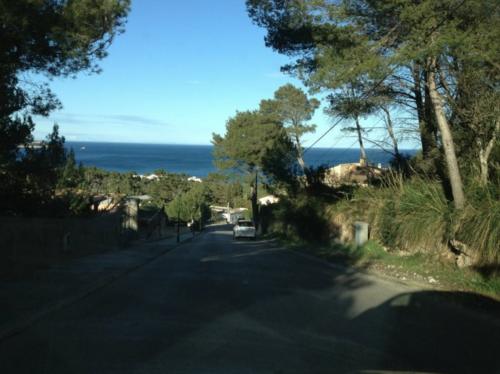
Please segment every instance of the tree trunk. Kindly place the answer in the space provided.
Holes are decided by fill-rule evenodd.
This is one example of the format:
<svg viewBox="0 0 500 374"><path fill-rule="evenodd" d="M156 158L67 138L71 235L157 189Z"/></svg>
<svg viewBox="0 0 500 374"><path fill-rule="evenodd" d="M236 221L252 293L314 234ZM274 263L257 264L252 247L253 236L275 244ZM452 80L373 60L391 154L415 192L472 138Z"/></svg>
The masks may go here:
<svg viewBox="0 0 500 374"><path fill-rule="evenodd" d="M428 123L430 119L426 114L425 105L423 100L421 78L420 80L421 68L419 64L415 64L412 69L412 73L413 77L414 85L413 91L415 96L415 104L416 102L418 120L423 157L427 159L432 150L436 148L436 146L432 132L429 127Z"/></svg>
<svg viewBox="0 0 500 374"><path fill-rule="evenodd" d="M355 118L356 128L356 130L360 147L360 163L366 165L367 163L367 157L363 142L362 134L362 130L359 122L359 118L357 115Z"/></svg>
<svg viewBox="0 0 500 374"><path fill-rule="evenodd" d="M302 170L302 172L305 172L305 168L306 168L305 162L303 158L303 155L299 137L297 136L295 136L296 145L297 155L297 161Z"/></svg>
<svg viewBox="0 0 500 374"><path fill-rule="evenodd" d="M389 136L391 139L393 143L393 147L395 155L395 157L399 159L400 155L398 146L398 142L394 132L392 121L389 110L386 107L382 106L382 109L386 115L386 125Z"/></svg>
<svg viewBox="0 0 500 374"><path fill-rule="evenodd" d="M485 153L485 149L480 149L479 155L480 169L480 183L482 186L486 186L488 182L489 178L488 158Z"/></svg>
<svg viewBox="0 0 500 374"><path fill-rule="evenodd" d="M480 175L480 182L482 186L487 186L489 179L489 158L495 144L497 136L500 131L500 120L497 119L495 125L492 136L485 148L480 138L477 141L479 148L479 153Z"/></svg>
<svg viewBox="0 0 500 374"><path fill-rule="evenodd" d="M432 105L441 136L441 139L448 171L448 175L450 182L454 203L456 209L463 209L465 202L465 198L463 189L463 185L458 165L452 133L448 122L444 112L443 104L443 100L437 89L435 78L436 62L434 57L430 62L430 74L428 74L427 84Z"/></svg>
<svg viewBox="0 0 500 374"><path fill-rule="evenodd" d="M428 65L424 73L425 78L424 93L424 135L428 144L428 155L433 150L438 148L438 144L436 124L436 118L434 112L434 105L431 98L429 86L429 79L432 79L435 86L435 78L433 74L433 69Z"/></svg>

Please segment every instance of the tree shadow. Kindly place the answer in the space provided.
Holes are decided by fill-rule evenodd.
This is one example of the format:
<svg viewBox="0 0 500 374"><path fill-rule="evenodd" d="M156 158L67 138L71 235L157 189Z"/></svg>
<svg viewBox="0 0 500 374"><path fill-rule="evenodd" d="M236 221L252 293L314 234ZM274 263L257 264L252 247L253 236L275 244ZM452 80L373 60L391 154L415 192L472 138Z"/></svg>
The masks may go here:
<svg viewBox="0 0 500 374"><path fill-rule="evenodd" d="M0 343L0 359L7 368L19 373L28 372L42 363L46 372L158 372L212 372L344 373L378 370L420 371L452 373L471 372L498 372L499 364L495 340L500 334L500 321L492 321L469 307L481 301L480 311L488 310L498 318L498 303L475 295L460 293L402 291L400 287L361 273L350 267L334 267L322 261L294 254L270 240L231 242L230 227L208 227L206 236L194 240L192 245L180 247L171 257L158 261L79 303L57 313L14 339ZM463 307L456 306L455 299L461 299Z"/></svg>
<svg viewBox="0 0 500 374"><path fill-rule="evenodd" d="M357 334L363 343L371 346L375 345L392 354L403 359L403 363L385 362L377 369L448 373L498 373L500 369L500 359L498 355L497 342L500 331L500 302L475 294L459 292L423 291L400 294L378 306L367 311L352 320L348 328L349 332Z"/></svg>
<svg viewBox="0 0 500 374"><path fill-rule="evenodd" d="M500 277L500 264L481 264L483 265L478 265L473 267L473 269L479 273L484 277L488 279L490 279L494 277Z"/></svg>

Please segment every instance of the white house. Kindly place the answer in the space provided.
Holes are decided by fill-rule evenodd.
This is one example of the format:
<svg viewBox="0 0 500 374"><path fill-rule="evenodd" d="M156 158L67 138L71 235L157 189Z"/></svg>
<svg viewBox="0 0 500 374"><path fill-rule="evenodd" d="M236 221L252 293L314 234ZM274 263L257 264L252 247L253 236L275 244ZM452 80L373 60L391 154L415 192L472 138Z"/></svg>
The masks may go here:
<svg viewBox="0 0 500 374"><path fill-rule="evenodd" d="M143 177L146 179L150 181L157 180L161 179L160 178L158 175L154 174L150 174L150 175Z"/></svg>
<svg viewBox="0 0 500 374"><path fill-rule="evenodd" d="M268 195L258 199L258 201L261 206L265 206L277 203L279 202L279 198L273 195Z"/></svg>

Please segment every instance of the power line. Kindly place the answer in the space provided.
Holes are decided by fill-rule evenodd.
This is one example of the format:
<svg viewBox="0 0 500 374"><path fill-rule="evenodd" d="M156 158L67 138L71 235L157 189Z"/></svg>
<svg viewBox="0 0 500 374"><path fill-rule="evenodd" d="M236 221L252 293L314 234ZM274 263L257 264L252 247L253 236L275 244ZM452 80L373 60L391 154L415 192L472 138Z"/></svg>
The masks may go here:
<svg viewBox="0 0 500 374"><path fill-rule="evenodd" d="M393 74L396 69L401 66L396 65L390 69L390 72L386 75L367 91L362 94L358 99L363 99L373 91L379 87L385 80ZM428 37L429 36L443 25L451 14L458 9L463 6L466 0L462 0L455 8L450 10L448 17L443 17L439 23L428 33ZM311 145L303 151L304 155L308 151L322 139L340 123L344 118L339 118L336 122ZM389 38L388 37L397 27L392 28L385 37ZM379 41L381 45L382 43L384 38Z"/></svg>
<svg viewBox="0 0 500 374"><path fill-rule="evenodd" d="M305 154L308 151L322 139L339 124L343 119L344 118L339 118L332 126L315 141L314 141L312 145L305 149L303 153Z"/></svg>
<svg viewBox="0 0 500 374"><path fill-rule="evenodd" d="M340 138L329 147L327 147L326 151L325 151L317 157L321 158L327 154L333 151L335 146L343 139L341 138Z"/></svg>
<svg viewBox="0 0 500 374"><path fill-rule="evenodd" d="M391 71L380 80L367 91L362 93L358 98L358 99L362 99L361 100L365 98L380 86L389 76L393 74L397 67L398 66L396 66L391 69ZM342 121L346 119L341 117L324 133L310 146L306 149L304 150L304 154L320 141L322 139L332 130Z"/></svg>

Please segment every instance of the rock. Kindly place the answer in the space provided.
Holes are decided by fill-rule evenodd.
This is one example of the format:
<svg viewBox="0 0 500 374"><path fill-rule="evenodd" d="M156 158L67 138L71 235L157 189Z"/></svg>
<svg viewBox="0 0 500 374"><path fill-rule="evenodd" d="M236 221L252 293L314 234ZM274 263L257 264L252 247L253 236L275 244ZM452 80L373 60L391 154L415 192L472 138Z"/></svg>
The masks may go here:
<svg viewBox="0 0 500 374"><path fill-rule="evenodd" d="M456 264L459 268L463 268L472 266L474 263L473 259L469 256L464 253L460 253L456 258Z"/></svg>
<svg viewBox="0 0 500 374"><path fill-rule="evenodd" d="M449 242L450 246L457 252L464 253L470 253L468 246L464 243L455 239L451 239Z"/></svg>
<svg viewBox="0 0 500 374"><path fill-rule="evenodd" d="M476 252L472 251L468 245L464 243L454 239L449 241L449 245L451 246L452 250L456 256L456 265L460 268L470 267L476 263L478 259L478 256Z"/></svg>
<svg viewBox="0 0 500 374"><path fill-rule="evenodd" d="M432 284L435 284L439 282L434 278L432 277L428 277L428 282Z"/></svg>

